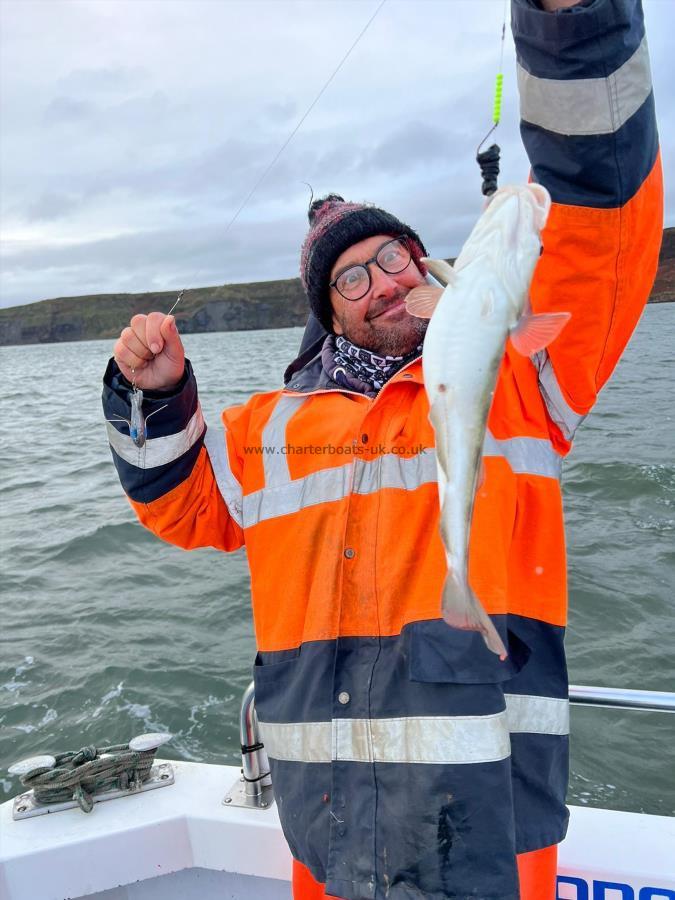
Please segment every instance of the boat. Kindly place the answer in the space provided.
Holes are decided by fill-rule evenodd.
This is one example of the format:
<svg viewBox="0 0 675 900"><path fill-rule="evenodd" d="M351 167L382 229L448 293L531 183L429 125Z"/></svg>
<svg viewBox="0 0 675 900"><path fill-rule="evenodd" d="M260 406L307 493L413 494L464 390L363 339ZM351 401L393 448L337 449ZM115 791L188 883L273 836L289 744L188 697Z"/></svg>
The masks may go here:
<svg viewBox="0 0 675 900"><path fill-rule="evenodd" d="M112 900L291 900L291 857L280 827L267 760L255 713L253 683L244 692L240 720L242 769L230 766L153 759L155 753L169 735L145 735L130 741L129 748L154 754L144 781L137 779L92 796L89 814L82 814L82 798L50 803L37 803L33 789L0 805L0 900L62 900L82 897ZM570 806L570 831L560 847L556 900L675 900L675 818L587 807ZM675 693L574 686L569 689L571 703L615 708L675 712ZM50 768L45 756L20 763L11 770L18 772Z"/></svg>

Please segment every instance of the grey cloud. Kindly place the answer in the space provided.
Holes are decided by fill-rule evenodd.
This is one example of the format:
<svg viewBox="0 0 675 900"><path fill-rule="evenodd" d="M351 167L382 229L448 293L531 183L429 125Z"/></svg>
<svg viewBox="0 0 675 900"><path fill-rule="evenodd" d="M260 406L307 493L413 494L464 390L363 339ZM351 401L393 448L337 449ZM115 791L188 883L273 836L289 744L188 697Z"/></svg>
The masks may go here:
<svg viewBox="0 0 675 900"><path fill-rule="evenodd" d="M114 270L167 270L179 265L185 269L188 262L197 273L203 265L218 256L241 271L247 268L254 272L260 260L279 253L284 244L299 247L303 236L298 231L297 217L278 221L266 221L259 223L243 223L226 234L222 224L198 227L177 227L143 232L61 246L10 246L5 248L5 260L11 263L12 271L19 273L33 272L38 264L52 272L90 266L98 267L109 266ZM289 238L295 231L296 239L289 242ZM223 271L221 280L228 278Z"/></svg>
<svg viewBox="0 0 675 900"><path fill-rule="evenodd" d="M273 157L276 147L236 139L232 139L206 152L195 155L189 155L190 145L187 140L184 147L174 147L175 159L159 164L149 161L142 155L123 166L114 166L104 157L100 167L85 173L55 171L50 180L54 186L39 192L23 205L23 217L28 221L54 219L93 204L105 197L120 191L127 191L135 197L142 197L145 203L157 198L173 197L179 205L190 205L198 197L208 197L211 202L229 206L243 199L246 191L253 185L255 172L261 173ZM287 179L290 173L283 159L270 179Z"/></svg>
<svg viewBox="0 0 675 900"><path fill-rule="evenodd" d="M400 172L402 168L410 166L423 166L433 161L450 159L452 151L452 138L448 131L427 123L413 120L391 133L366 155L361 164L361 171L375 169L385 172Z"/></svg>
<svg viewBox="0 0 675 900"><path fill-rule="evenodd" d="M290 121L298 116L298 107L295 101L289 99L285 101L271 102L264 105L261 118L270 120L276 123L290 123Z"/></svg>
<svg viewBox="0 0 675 900"><path fill-rule="evenodd" d="M111 65L106 67L94 68L76 68L56 81L57 87L66 94L112 94L127 93L140 87L148 80L149 74L145 68L138 66Z"/></svg>
<svg viewBox="0 0 675 900"><path fill-rule="evenodd" d="M159 127L170 118L178 116L178 112L163 90L156 90L150 94L134 96L115 102L100 100L85 100L63 96L55 97L45 109L45 122L50 125L58 125L76 123L89 125L89 131L100 137L102 133L119 134L122 129L140 128L145 132Z"/></svg>
<svg viewBox="0 0 675 900"><path fill-rule="evenodd" d="M54 220L66 216L78 207L82 201L81 195L73 194L58 190L42 192L34 202L30 203L25 209L25 219L30 222L44 220Z"/></svg>
<svg viewBox="0 0 675 900"><path fill-rule="evenodd" d="M56 96L47 106L44 112L44 120L46 124L52 125L69 124L75 122L82 122L91 118L95 113L95 108L90 102L73 98L62 96Z"/></svg>

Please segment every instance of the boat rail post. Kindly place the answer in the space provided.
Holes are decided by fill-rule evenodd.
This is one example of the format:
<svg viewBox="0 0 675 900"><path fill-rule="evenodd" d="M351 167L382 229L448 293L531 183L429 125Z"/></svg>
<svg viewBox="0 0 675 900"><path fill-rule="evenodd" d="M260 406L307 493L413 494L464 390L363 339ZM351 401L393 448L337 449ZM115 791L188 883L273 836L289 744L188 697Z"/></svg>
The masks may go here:
<svg viewBox="0 0 675 900"><path fill-rule="evenodd" d="M223 801L226 805L247 807L257 809L268 809L274 801L269 763L260 735L260 731L255 706L255 696L254 683L250 682L243 694L240 712L240 740L242 756L241 776L229 790Z"/></svg>

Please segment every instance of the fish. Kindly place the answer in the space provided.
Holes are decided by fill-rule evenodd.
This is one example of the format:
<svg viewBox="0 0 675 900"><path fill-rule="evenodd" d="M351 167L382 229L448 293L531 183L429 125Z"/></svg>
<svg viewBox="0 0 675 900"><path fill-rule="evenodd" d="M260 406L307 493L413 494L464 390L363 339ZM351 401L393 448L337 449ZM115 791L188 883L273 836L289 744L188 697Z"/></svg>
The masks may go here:
<svg viewBox="0 0 675 900"><path fill-rule="evenodd" d="M455 628L480 632L488 648L503 660L509 655L497 630L468 581L469 540L476 492L482 481L482 454L489 413L506 344L509 338L518 352L529 357L554 341L571 316L566 312L532 314L529 303L529 286L542 250L541 236L552 202L544 186L534 184L506 186L496 192L474 227L453 266L446 262L424 258L423 263L444 289L428 284L413 289L406 297L406 307L410 314L429 319L422 355L424 381L430 409L429 416L435 435L441 533L448 570L442 593L441 614L446 623Z"/></svg>

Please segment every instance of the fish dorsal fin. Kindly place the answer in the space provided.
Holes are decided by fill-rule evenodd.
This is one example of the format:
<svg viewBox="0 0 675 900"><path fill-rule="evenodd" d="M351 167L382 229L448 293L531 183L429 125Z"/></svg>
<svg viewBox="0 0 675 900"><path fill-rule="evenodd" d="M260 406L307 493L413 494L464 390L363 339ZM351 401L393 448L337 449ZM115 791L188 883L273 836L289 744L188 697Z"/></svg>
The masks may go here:
<svg viewBox="0 0 675 900"><path fill-rule="evenodd" d="M435 278L444 286L454 283L457 274L451 265L444 260L439 260L423 257L421 260L431 274Z"/></svg>
<svg viewBox="0 0 675 900"><path fill-rule="evenodd" d="M430 318L434 311L445 289L438 287L434 287L430 285L422 285L410 291L405 300L406 309L410 314L420 318Z"/></svg>
<svg viewBox="0 0 675 900"><path fill-rule="evenodd" d="M571 317L571 313L565 312L538 314L526 313L521 317L516 325L510 332L510 338L516 350L523 356L532 356L550 344L560 333Z"/></svg>

